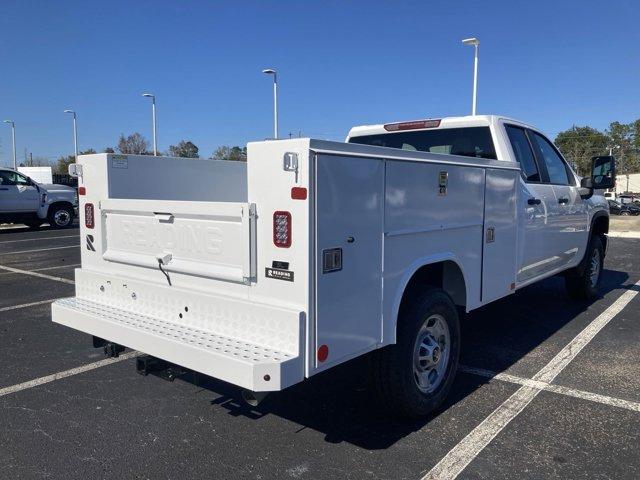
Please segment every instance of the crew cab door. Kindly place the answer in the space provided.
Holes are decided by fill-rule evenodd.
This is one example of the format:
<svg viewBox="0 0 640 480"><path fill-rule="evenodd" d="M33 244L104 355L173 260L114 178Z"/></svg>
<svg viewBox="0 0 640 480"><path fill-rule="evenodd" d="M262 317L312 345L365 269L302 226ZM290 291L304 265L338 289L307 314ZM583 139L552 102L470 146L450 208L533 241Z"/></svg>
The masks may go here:
<svg viewBox="0 0 640 480"><path fill-rule="evenodd" d="M543 183L543 177L537 163L529 137L525 129L514 125L505 124L505 129L510 142L515 160L520 163L522 173L518 193L518 239L517 272L516 279L517 283L522 283L543 275L557 267L557 247L554 243L554 234L552 221L557 202L552 185Z"/></svg>
<svg viewBox="0 0 640 480"><path fill-rule="evenodd" d="M579 194L574 175L560 154L551 142L542 135L536 132L530 131L529 136L539 165L543 171L546 182L552 187L555 197L555 203L553 207L554 214L550 222L553 230L554 242L559 248L558 266L574 264L584 255L588 238L588 215L586 205Z"/></svg>
<svg viewBox="0 0 640 480"><path fill-rule="evenodd" d="M0 172L0 210L4 212L34 212L38 210L40 199L39 191L27 177L14 171L4 170Z"/></svg>

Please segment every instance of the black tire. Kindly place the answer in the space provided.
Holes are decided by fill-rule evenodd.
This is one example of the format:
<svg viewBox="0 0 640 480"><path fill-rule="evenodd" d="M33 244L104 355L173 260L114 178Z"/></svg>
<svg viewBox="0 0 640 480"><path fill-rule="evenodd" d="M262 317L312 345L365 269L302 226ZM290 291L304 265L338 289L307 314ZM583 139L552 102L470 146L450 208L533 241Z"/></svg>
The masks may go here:
<svg viewBox="0 0 640 480"><path fill-rule="evenodd" d="M64 204L58 205L54 204L54 205L50 207L48 218L49 223L52 228L61 229L72 227L74 215L73 209L69 206Z"/></svg>
<svg viewBox="0 0 640 480"><path fill-rule="evenodd" d="M401 315L398 321L396 345L387 346L374 354L373 379L377 395L384 407L396 416L415 419L425 417L434 411L443 403L451 388L458 366L460 347L460 327L457 309L450 297L442 289L430 288L417 296ZM425 391L419 387L416 373L414 353L418 344L418 337L423 335L423 328L434 315L442 318L448 327L449 341L446 366L444 366L439 382L432 391ZM440 360L444 358L442 353Z"/></svg>
<svg viewBox="0 0 640 480"><path fill-rule="evenodd" d="M602 241L598 235L594 235L590 240L585 257L585 265L581 274L570 274L565 277L565 285L569 296L577 300L586 300L595 298L598 294L601 282L604 257L604 250ZM594 272L597 267L597 277L594 282Z"/></svg>

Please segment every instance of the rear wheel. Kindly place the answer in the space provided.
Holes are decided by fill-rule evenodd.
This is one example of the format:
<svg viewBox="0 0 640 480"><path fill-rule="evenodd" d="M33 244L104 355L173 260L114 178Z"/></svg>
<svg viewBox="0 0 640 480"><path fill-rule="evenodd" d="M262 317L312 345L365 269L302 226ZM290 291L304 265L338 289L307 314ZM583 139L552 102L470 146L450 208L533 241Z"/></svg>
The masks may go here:
<svg viewBox="0 0 640 480"><path fill-rule="evenodd" d="M598 293L601 281L601 275L603 267L604 251L602 241L598 235L594 235L590 240L588 250L586 254L586 264L581 275L569 275L565 277L565 284L568 292L571 297L577 299L590 299L595 297Z"/></svg>
<svg viewBox="0 0 640 480"><path fill-rule="evenodd" d="M438 408L445 399L450 390L457 369L460 347L460 330L457 310L450 297L441 289L431 288L416 298L398 320L397 344L386 347L375 354L374 379L378 396L386 407L395 414L403 417L416 418L424 417Z"/></svg>
<svg viewBox="0 0 640 480"><path fill-rule="evenodd" d="M628 211L623 211L619 214L622 216L629 216L630 214L630 212Z"/></svg>
<svg viewBox="0 0 640 480"><path fill-rule="evenodd" d="M71 207L66 205L53 205L49 214L48 219L51 227L56 228L67 228L71 226L73 221L73 211Z"/></svg>

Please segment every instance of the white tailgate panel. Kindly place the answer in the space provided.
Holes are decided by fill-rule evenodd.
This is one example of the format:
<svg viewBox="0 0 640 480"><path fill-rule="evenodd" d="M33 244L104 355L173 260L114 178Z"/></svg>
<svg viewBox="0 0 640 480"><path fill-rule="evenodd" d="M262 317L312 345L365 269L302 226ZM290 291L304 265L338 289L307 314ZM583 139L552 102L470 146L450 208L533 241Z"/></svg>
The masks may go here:
<svg viewBox="0 0 640 480"><path fill-rule="evenodd" d="M252 210L248 203L127 200L108 200L101 204L104 225L105 245L103 256L104 260L151 268L159 268L158 258L164 258L163 269L168 272L174 272L238 282L248 283L254 276L251 239Z"/></svg>

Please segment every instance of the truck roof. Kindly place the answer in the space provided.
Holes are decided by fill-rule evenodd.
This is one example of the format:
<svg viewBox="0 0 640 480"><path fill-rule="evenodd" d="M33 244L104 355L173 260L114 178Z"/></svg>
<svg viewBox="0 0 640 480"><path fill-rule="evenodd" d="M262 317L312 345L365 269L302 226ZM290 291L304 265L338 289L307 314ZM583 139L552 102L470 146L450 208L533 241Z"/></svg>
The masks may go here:
<svg viewBox="0 0 640 480"><path fill-rule="evenodd" d="M401 123L423 122L431 120L435 121L439 121L439 125L435 126L431 125L424 128L411 128L411 130L418 130L422 129L426 130L480 126L490 126L494 124L499 120L507 120L510 122L515 123L534 130L539 130L521 121L498 115L477 115L473 116L431 118L416 120L395 122L391 122L383 124L356 126L350 129L346 141L350 138L369 135L378 134L395 133L387 129L386 130L385 126Z"/></svg>

